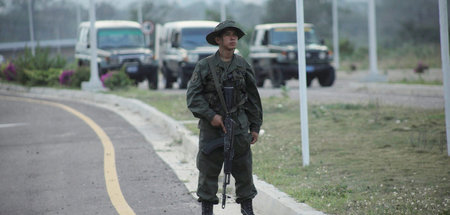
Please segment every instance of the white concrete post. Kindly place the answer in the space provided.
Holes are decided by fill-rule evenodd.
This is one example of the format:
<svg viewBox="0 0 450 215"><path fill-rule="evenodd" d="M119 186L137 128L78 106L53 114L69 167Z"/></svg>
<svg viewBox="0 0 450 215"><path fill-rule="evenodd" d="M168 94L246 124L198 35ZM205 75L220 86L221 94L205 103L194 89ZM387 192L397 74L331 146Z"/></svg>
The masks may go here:
<svg viewBox="0 0 450 215"><path fill-rule="evenodd" d="M339 44L338 25L338 10L337 1L339 0L333 0L332 4L333 28L333 37L334 53L334 57L333 55L334 61L334 65L336 70L338 70L340 66L339 49Z"/></svg>
<svg viewBox="0 0 450 215"><path fill-rule="evenodd" d="M34 39L34 29L33 18L33 14L31 0L28 0L28 9L29 23L30 41L32 53L33 57L35 54L35 47L36 45Z"/></svg>
<svg viewBox="0 0 450 215"><path fill-rule="evenodd" d="M369 19L368 17L369 23L368 22L369 28L369 48L370 68L370 72L373 76L378 74L377 61L377 49L376 28L376 19L375 8L375 4L374 0L369 0Z"/></svg>
<svg viewBox="0 0 450 215"><path fill-rule="evenodd" d="M156 24L155 27L155 50L154 48L155 54L154 52L155 56L155 59L158 60L159 60L160 56L160 47L161 35L162 25L158 24Z"/></svg>
<svg viewBox="0 0 450 215"><path fill-rule="evenodd" d="M440 30L441 51L442 67L444 88L445 108L446 130L447 144L447 148L448 156L450 156L450 74L449 67L450 69L449 62L449 48L448 25L447 2L447 0L439 0Z"/></svg>
<svg viewBox="0 0 450 215"><path fill-rule="evenodd" d="M77 28L81 22L81 4L79 3L77 3L76 12Z"/></svg>
<svg viewBox="0 0 450 215"><path fill-rule="evenodd" d="M138 6L137 11L138 21L141 25L143 23L143 19L142 6L142 0L138 0Z"/></svg>
<svg viewBox="0 0 450 215"><path fill-rule="evenodd" d="M220 12L221 16L221 21L225 21L226 19L226 9L224 0L222 0L221 3L221 14Z"/></svg>
<svg viewBox="0 0 450 215"><path fill-rule="evenodd" d="M82 84L82 88L83 90L94 91L98 91L103 89L102 83L101 82L99 78L98 70L97 53L97 32L95 26L96 19L95 10L95 0L90 0L89 14L90 20L90 29L89 33L90 37L90 47L91 51L90 68L90 78L89 82L83 82Z"/></svg>
<svg viewBox="0 0 450 215"><path fill-rule="evenodd" d="M304 19L304 13L303 0L296 0L297 28L297 32L298 54L298 70L299 84L300 106L301 135L302 141L302 148L303 166L308 166L310 161L309 156L309 140L308 117L306 83L306 70L305 47Z"/></svg>
<svg viewBox="0 0 450 215"><path fill-rule="evenodd" d="M368 75L364 80L364 81L373 82L383 82L387 81L387 77L383 75L379 74L377 64L378 63L377 58L377 49L376 28L376 23L375 0L368 0L368 11L369 41L369 55L370 67L370 71Z"/></svg>

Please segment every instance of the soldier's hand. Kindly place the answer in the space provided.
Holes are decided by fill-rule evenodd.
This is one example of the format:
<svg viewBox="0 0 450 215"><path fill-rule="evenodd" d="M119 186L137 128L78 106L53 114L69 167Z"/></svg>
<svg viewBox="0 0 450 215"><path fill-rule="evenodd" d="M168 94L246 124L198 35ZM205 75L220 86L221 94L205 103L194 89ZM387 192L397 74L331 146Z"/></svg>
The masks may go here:
<svg viewBox="0 0 450 215"><path fill-rule="evenodd" d="M222 116L221 116L217 114L213 117L213 118L211 122L211 125L215 127L217 127L221 126L222 128L224 133L226 133L226 130L224 125L223 122Z"/></svg>
<svg viewBox="0 0 450 215"><path fill-rule="evenodd" d="M251 144L253 144L257 142L259 134L258 133L253 131L252 133L251 131L252 139Z"/></svg>

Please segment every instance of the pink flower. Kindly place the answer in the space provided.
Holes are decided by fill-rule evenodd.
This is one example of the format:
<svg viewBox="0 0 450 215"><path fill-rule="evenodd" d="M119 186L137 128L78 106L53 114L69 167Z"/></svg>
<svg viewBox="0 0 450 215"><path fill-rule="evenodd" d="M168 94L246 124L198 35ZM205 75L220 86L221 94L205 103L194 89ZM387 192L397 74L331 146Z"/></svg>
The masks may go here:
<svg viewBox="0 0 450 215"><path fill-rule="evenodd" d="M13 63L9 62L8 66L7 66L3 72L4 72L5 76L8 81L12 81L16 80L17 75L16 70L16 69Z"/></svg>
<svg viewBox="0 0 450 215"><path fill-rule="evenodd" d="M68 85L70 83L70 79L72 75L73 75L75 71L71 70L67 70L63 71L59 77L59 83L62 85Z"/></svg>
<svg viewBox="0 0 450 215"><path fill-rule="evenodd" d="M100 77L103 87L107 87L105 86L105 82L108 78L112 77L113 73L114 74L113 72L109 72L105 74L104 74Z"/></svg>

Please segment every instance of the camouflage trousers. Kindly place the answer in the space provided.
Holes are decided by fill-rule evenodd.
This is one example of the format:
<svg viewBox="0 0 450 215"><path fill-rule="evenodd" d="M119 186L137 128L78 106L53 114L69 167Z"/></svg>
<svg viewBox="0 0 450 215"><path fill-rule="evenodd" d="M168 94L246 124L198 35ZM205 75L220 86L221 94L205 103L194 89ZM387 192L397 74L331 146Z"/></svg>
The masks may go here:
<svg viewBox="0 0 450 215"><path fill-rule="evenodd" d="M207 155L201 150L209 140L217 138L216 131L209 132L206 130L200 129L200 138L199 151L197 157L197 167L199 170L199 176L197 194L200 202L205 201L211 202L215 204L219 204L219 199L216 194L218 190L218 178L221 171L224 159L223 151L223 147L216 149ZM235 135L233 147L235 152L232 164L232 175L235 179L236 197L236 202L240 203L246 200L254 198L256 196L257 192L253 182L252 171L252 155L250 147L251 135L247 133Z"/></svg>

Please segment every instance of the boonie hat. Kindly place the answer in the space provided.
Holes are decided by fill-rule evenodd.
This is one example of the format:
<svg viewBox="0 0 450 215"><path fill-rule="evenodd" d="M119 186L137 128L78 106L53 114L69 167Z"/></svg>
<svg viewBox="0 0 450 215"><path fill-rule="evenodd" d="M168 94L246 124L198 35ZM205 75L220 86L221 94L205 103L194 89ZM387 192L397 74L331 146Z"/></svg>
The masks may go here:
<svg viewBox="0 0 450 215"><path fill-rule="evenodd" d="M215 36L216 37L224 30L228 28L232 28L235 29L238 37L238 39L239 39L246 34L239 28L235 22L230 20L226 20L218 24L213 31L206 36L206 39L209 44L214 45L218 45L215 40Z"/></svg>

